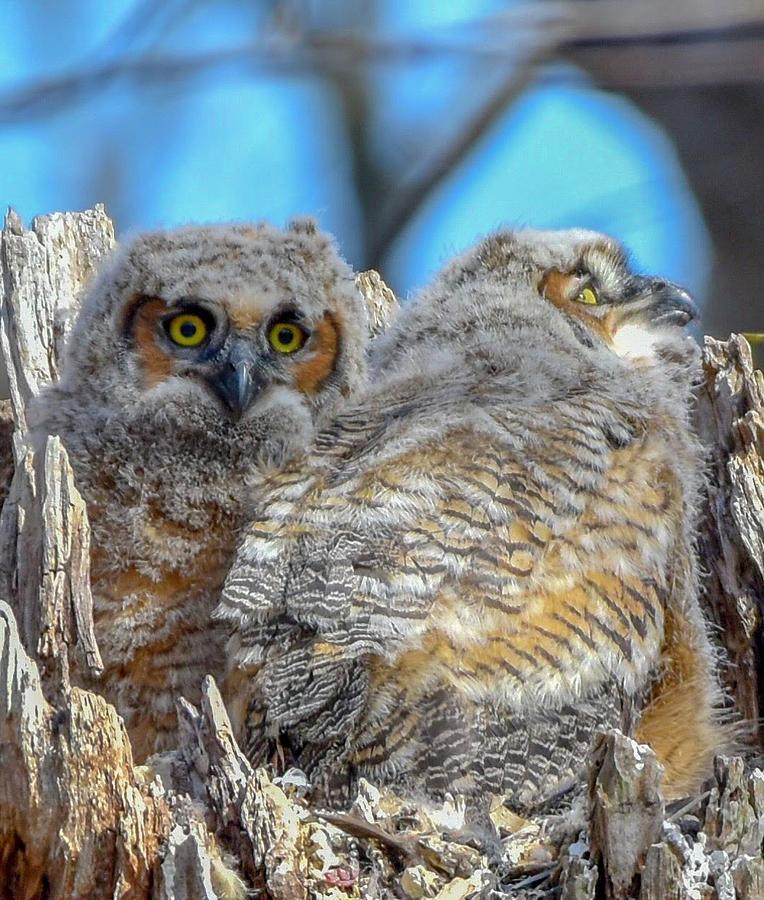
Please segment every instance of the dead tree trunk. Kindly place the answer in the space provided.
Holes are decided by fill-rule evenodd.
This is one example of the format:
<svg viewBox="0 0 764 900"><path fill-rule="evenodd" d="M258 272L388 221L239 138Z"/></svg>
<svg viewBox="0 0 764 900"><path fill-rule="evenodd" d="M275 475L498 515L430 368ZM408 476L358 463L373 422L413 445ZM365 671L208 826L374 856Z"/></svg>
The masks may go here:
<svg viewBox="0 0 764 900"><path fill-rule="evenodd" d="M9 373L15 429L13 444L15 471L0 526L0 898L233 898L255 889L280 900L316 897L535 897L551 890L566 898L764 898L764 774L736 759L719 761L710 791L678 810L666 810L660 791L661 771L652 751L615 732L600 737L592 750L587 814L522 821L498 804L490 814L504 842L501 865L440 834L439 815L413 810L364 783L351 816L315 814L301 799L304 785L298 773L273 784L263 770L254 771L236 745L222 700L212 679L205 682L200 710L177 698L182 737L176 750L155 760L151 769L134 766L128 737L118 713L97 693L100 659L92 625L87 514L59 439L50 437L44 450L34 454L25 441L27 400L58 373L58 356L84 282L113 242L112 226L101 208L86 213L45 216L26 231L12 212L0 237L0 342ZM748 717L758 716L762 665L760 608L764 591L764 386L742 337L706 342L705 375L698 424L711 449L711 485L701 545L707 571L707 601L730 659L726 674L731 700ZM376 273L365 273L358 282L371 308L374 333L383 330L396 304ZM94 690L72 687L72 671ZM450 819L460 816L458 802L445 806Z"/></svg>

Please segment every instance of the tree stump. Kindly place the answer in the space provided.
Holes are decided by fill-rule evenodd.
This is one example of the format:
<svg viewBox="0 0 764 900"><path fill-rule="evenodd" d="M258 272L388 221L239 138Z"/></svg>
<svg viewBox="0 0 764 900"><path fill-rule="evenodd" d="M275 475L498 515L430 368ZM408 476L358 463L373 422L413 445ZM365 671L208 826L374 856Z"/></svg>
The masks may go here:
<svg viewBox="0 0 764 900"><path fill-rule="evenodd" d="M35 454L26 442L26 404L44 383L58 376L60 353L83 286L114 241L113 228L101 207L83 213L42 216L27 230L11 212L0 237L0 343L10 378L13 437L0 443L1 473L13 471L0 524L0 898L109 898L184 900L245 897L248 890L283 900L319 897L440 898L561 896L567 898L740 898L764 898L764 773L736 758L719 758L708 792L676 809L666 809L660 792L661 770L651 750L617 732L596 736L591 755L587 808L575 807L569 814L523 820L498 805L490 813L503 842L501 862L443 836L443 823L464 816L458 797L446 803L441 813L414 809L364 782L350 816L322 814L304 803L305 778L293 771L274 783L265 770L254 770L237 746L215 682L207 678L199 710L179 696L180 746L136 768L121 717L97 692L101 663L92 623L87 512L75 485L64 447L55 435ZM742 336L723 342L705 339L705 378L699 393L698 428L709 447L709 484L705 519L699 541L705 570L704 599L727 656L724 675L730 701L743 717L758 719L763 674L761 608L764 597L764 381ZM381 333L395 312L397 301L375 272L357 278L369 306L372 334Z"/></svg>

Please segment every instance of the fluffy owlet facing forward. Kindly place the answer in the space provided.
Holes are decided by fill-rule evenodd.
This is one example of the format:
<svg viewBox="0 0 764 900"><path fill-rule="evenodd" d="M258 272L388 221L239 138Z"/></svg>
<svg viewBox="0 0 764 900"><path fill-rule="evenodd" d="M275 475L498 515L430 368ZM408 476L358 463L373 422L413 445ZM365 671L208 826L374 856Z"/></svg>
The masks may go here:
<svg viewBox="0 0 764 900"><path fill-rule="evenodd" d="M330 240L305 220L282 231L266 226L193 227L138 236L115 254L88 293L71 336L60 382L43 393L34 411L37 434L60 434L87 504L92 530L92 580L96 634L105 666L103 689L125 717L137 758L168 747L175 725L175 701L179 695L198 701L202 676L223 670L224 637L210 626L209 616L229 566L251 486L266 473L307 451L317 426L327 423L348 394L363 378L367 330L365 309L350 272Z"/></svg>
<svg viewBox="0 0 764 900"><path fill-rule="evenodd" d="M255 762L269 759L274 749L307 771L325 803L346 803L360 775L408 793L502 793L525 810L541 803L578 774L594 730L618 725L653 743L665 766L670 796L697 785L724 737L715 720L716 684L713 659L698 602L693 545L701 453L688 428L691 387L698 370L698 349L682 330L694 313L689 297L670 283L633 275L619 246L605 236L577 231L497 233L451 264L419 299L405 309L374 352L375 385L320 438L308 464L268 479L259 494L260 512L238 553L218 615L236 628L233 650L234 718Z"/></svg>

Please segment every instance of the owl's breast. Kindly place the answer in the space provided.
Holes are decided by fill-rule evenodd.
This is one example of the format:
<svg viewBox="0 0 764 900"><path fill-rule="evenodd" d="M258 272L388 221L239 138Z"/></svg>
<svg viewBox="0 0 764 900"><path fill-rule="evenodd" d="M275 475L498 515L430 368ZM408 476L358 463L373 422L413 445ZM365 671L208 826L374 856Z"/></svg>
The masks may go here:
<svg viewBox="0 0 764 900"><path fill-rule="evenodd" d="M172 521L160 515L128 515L119 532L110 516L104 521L95 507L91 571L96 636L105 666L100 687L124 717L138 760L175 744L176 702L181 695L194 704L199 701L202 680L207 673L219 678L222 672L226 631L210 622L234 549L234 531L225 517L211 514L204 519L207 529Z"/></svg>

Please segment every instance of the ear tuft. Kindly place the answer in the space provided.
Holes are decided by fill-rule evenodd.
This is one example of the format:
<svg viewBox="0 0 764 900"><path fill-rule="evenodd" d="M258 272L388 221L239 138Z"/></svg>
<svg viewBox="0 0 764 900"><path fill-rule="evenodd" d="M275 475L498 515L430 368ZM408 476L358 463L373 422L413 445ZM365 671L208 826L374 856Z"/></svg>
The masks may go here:
<svg viewBox="0 0 764 900"><path fill-rule="evenodd" d="M294 233L310 235L316 235L318 231L318 223L313 217L307 216L302 216L291 219L287 224L287 230Z"/></svg>

